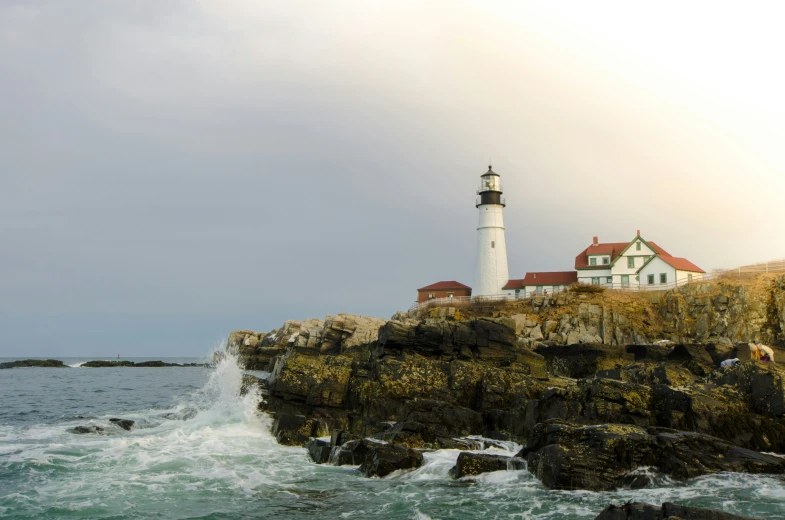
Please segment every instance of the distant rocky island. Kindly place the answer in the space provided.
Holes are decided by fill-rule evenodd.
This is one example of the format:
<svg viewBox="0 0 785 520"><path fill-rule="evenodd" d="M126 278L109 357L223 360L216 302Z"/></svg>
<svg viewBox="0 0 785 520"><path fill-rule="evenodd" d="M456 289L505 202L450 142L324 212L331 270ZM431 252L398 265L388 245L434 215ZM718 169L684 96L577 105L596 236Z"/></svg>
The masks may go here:
<svg viewBox="0 0 785 520"><path fill-rule="evenodd" d="M116 361L114 360L94 360L80 364L80 367L91 368L122 367L154 368L161 367L206 367L210 366L209 364L189 363L180 364L176 363L167 363L159 360L151 361L133 362L125 360ZM68 365L64 364L61 360L49 359L44 360L40 359L27 359L8 362L0 363L0 369L21 368L72 368Z"/></svg>
<svg viewBox="0 0 785 520"><path fill-rule="evenodd" d="M421 465L423 451L448 448L464 450L452 472L458 478L501 469L526 468L548 488L599 490L648 486L652 478L641 467L679 480L722 471L785 474L785 459L772 453L785 453L785 364L752 360L748 342L757 341L772 346L776 361L785 361L785 276L761 276L752 280L724 280L688 284L658 296L574 287L567 292L507 302L477 301L398 313L389 320L341 314L321 320L287 321L278 329L265 333L244 330L231 333L228 348L238 352L247 369L269 371L269 377L257 381L264 397L259 407L276 418L271 430L281 444L305 446L315 463L356 464L366 476L380 476ZM668 518L666 506L629 505L604 512L602 518L638 518L636 511L649 511L647 518ZM513 441L525 447L512 457L473 453L478 444ZM738 358L736 366L720 368L721 361ZM704 518L736 518L729 515Z"/></svg>

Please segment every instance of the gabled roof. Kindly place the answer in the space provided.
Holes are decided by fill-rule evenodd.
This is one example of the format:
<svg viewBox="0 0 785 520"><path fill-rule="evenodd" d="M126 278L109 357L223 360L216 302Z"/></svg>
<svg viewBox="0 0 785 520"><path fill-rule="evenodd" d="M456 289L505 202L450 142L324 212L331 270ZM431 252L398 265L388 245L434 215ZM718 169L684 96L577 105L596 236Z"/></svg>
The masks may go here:
<svg viewBox="0 0 785 520"><path fill-rule="evenodd" d="M418 292L424 291L437 290L448 290L452 289L457 290L459 289L464 290L471 290L471 288L459 282L455 281L441 281L418 289Z"/></svg>
<svg viewBox="0 0 785 520"><path fill-rule="evenodd" d="M652 261L657 258L660 259L677 270L700 273L704 273L706 272L688 260L684 258L673 257L669 255L658 255L650 259L636 272L639 272Z"/></svg>
<svg viewBox="0 0 785 520"><path fill-rule="evenodd" d="M589 265L589 256L601 255L610 256L610 263L629 245L629 241L622 243L602 243L595 245L591 245L588 247L577 256L575 260L575 269L608 269L610 265L599 265L593 266Z"/></svg>
<svg viewBox="0 0 785 520"><path fill-rule="evenodd" d="M639 239L653 249L660 255L668 255L668 253L654 242L646 241L637 237L631 241L620 243L602 243L595 245L590 245L575 258L575 269L608 269L623 252ZM597 256L595 255L610 256L610 260L609 264L600 264L593 266L589 264L589 256Z"/></svg>
<svg viewBox="0 0 785 520"><path fill-rule="evenodd" d="M524 279L510 280L507 283L502 289L506 290L522 288L528 286L544 286L567 285L577 282L577 271L567 271L565 272L547 272L527 273Z"/></svg>

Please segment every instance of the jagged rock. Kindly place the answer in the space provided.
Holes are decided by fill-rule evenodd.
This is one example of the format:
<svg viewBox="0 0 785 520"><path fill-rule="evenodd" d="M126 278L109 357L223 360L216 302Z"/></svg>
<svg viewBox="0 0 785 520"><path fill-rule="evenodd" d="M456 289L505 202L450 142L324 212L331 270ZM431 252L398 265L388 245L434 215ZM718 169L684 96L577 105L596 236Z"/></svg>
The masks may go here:
<svg viewBox="0 0 785 520"><path fill-rule="evenodd" d="M457 479L469 476L474 476L488 472L525 469L525 462L518 458L499 455L465 452L461 452L458 457L456 464L449 472Z"/></svg>
<svg viewBox="0 0 785 520"><path fill-rule="evenodd" d="M594 520L757 520L716 510L685 506L668 503L657 506L649 504L628 502L622 506L610 505L597 516Z"/></svg>
<svg viewBox="0 0 785 520"><path fill-rule="evenodd" d="M356 440L356 436L353 436L348 432L342 430L334 429L331 434L331 438L330 443L331 448L339 447L351 440Z"/></svg>
<svg viewBox="0 0 785 520"><path fill-rule="evenodd" d="M126 419L114 418L110 418L109 421L114 424L127 431L131 430L135 424L135 421Z"/></svg>
<svg viewBox="0 0 785 520"><path fill-rule="evenodd" d="M701 434L658 428L645 428L628 425L609 424L596 426L577 427L561 422L554 421L536 425L525 451L529 469L546 487L560 489L610 490L625 484L635 483L627 476L635 469L649 466L678 480L721 471L779 474L785 473L785 459L752 451L729 444L717 438Z"/></svg>
<svg viewBox="0 0 785 520"><path fill-rule="evenodd" d="M572 344L564 346L548 346L537 348L536 352L545 358L547 370L552 374L575 378L587 377L594 374L599 370L604 370L623 367L635 361L635 356L627 352L626 347L597 344L587 345Z"/></svg>
<svg viewBox="0 0 785 520"><path fill-rule="evenodd" d="M752 411L765 415L782 416L785 412L785 390L783 384L783 370L774 364L763 362L738 363L736 366L725 369L712 375L712 381L719 385L727 385L734 386L746 397L746 401Z"/></svg>
<svg viewBox="0 0 785 520"><path fill-rule="evenodd" d="M79 434L102 433L105 431L104 428L97 426L93 425L85 426L80 425L68 431L71 433Z"/></svg>
<svg viewBox="0 0 785 520"><path fill-rule="evenodd" d="M312 439L305 447L310 457L315 463L320 464L328 462L331 452L331 448L330 443L319 439Z"/></svg>
<svg viewBox="0 0 785 520"><path fill-rule="evenodd" d="M365 455L365 459L359 469L366 477L383 477L397 470L415 469L423 465L423 455L418 451L399 445L377 444L370 447Z"/></svg>
<svg viewBox="0 0 785 520"><path fill-rule="evenodd" d="M273 425L272 433L280 444L296 446L304 446L310 441L311 437L316 437L319 433L319 421L300 415L294 416L286 414L280 414L276 419Z"/></svg>
<svg viewBox="0 0 785 520"><path fill-rule="evenodd" d="M330 460L331 463L338 466L347 465L361 465L365 460L366 455L371 448L380 445L379 442L366 439L360 439L347 442L333 451Z"/></svg>
<svg viewBox="0 0 785 520"><path fill-rule="evenodd" d="M774 343L785 338L777 338L778 333L783 329L775 311L777 298L782 298L785 287L784 277L780 276L766 283L767 279L763 278L752 284L737 283L731 280L726 280L689 284L666 292L659 304L659 314L664 320L666 326L674 330L679 338L692 338L697 342L718 342L720 338L726 338L732 343L741 343L751 341L757 337L765 343Z"/></svg>

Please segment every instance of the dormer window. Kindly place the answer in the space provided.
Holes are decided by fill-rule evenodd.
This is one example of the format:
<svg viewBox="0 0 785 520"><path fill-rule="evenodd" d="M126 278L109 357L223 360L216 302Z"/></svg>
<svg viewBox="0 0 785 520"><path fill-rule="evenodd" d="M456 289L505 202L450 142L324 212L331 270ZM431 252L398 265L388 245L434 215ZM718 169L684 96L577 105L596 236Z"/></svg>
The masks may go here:
<svg viewBox="0 0 785 520"><path fill-rule="evenodd" d="M596 266L597 264L597 258L595 257L590 257L589 260L589 264L592 266Z"/></svg>
<svg viewBox="0 0 785 520"><path fill-rule="evenodd" d="M602 260L603 265L608 265L610 261L610 258L608 257L603 257Z"/></svg>

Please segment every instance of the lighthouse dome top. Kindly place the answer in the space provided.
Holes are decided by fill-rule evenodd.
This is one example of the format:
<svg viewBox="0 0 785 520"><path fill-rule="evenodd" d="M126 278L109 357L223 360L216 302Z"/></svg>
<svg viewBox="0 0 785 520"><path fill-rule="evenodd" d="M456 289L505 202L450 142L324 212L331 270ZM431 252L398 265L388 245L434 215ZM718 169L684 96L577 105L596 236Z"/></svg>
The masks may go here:
<svg viewBox="0 0 785 520"><path fill-rule="evenodd" d="M492 166L490 164L488 167L488 171L483 174L482 177L489 176L500 176L500 175L492 170Z"/></svg>

